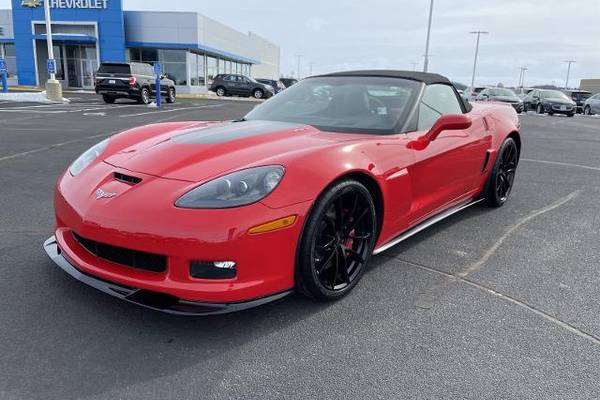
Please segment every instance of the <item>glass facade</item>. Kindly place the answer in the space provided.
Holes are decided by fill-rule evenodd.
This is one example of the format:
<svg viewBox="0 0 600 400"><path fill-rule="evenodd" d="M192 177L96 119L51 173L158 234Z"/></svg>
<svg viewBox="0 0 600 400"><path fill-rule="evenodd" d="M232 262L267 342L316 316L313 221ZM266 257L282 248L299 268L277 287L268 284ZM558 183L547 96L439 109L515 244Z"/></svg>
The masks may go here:
<svg viewBox="0 0 600 400"><path fill-rule="evenodd" d="M0 43L0 47L3 47L0 50L0 55L4 55L5 60L7 65L8 77L16 77L16 70L17 72L16 63L16 59L15 48L14 44L10 43Z"/></svg>
<svg viewBox="0 0 600 400"><path fill-rule="evenodd" d="M210 85L217 74L223 74L228 73L237 74L250 75L250 64L242 63L183 50L179 50L148 48L129 48L127 51L127 59L131 61L142 62L153 64L157 62L161 63L163 68L163 72L178 85L185 86L206 86Z"/></svg>

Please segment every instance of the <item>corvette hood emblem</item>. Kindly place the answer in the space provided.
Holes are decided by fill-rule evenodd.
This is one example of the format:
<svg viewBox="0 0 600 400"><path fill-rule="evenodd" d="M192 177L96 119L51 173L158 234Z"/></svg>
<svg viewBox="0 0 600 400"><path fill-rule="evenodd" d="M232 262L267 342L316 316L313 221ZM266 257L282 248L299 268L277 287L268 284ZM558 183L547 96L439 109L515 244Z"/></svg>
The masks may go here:
<svg viewBox="0 0 600 400"><path fill-rule="evenodd" d="M95 193L96 197L96 201L97 200L104 198L111 198L116 196L116 193L106 192L105 191L101 189L97 189Z"/></svg>

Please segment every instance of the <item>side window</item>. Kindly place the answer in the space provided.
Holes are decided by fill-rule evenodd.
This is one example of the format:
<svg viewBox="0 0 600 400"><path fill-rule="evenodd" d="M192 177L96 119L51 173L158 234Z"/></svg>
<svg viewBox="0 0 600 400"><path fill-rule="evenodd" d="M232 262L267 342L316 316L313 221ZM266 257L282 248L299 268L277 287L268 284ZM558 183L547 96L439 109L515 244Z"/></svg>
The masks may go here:
<svg viewBox="0 0 600 400"><path fill-rule="evenodd" d="M419 108L418 130L421 131L430 129L441 115L448 114L462 114L463 111L454 91L450 86L441 84L434 84L426 87Z"/></svg>
<svg viewBox="0 0 600 400"><path fill-rule="evenodd" d="M235 81L235 76L224 76L223 79L225 81L229 81L227 82L234 81Z"/></svg>

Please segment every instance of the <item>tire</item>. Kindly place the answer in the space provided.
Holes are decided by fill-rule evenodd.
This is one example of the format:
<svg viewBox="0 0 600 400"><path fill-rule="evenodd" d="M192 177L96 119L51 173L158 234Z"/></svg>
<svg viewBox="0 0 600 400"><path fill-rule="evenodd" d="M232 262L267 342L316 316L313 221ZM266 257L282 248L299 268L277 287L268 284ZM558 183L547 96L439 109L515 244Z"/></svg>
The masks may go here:
<svg viewBox="0 0 600 400"><path fill-rule="evenodd" d="M116 99L113 97L107 95L103 95L103 101L108 104L114 104Z"/></svg>
<svg viewBox="0 0 600 400"><path fill-rule="evenodd" d="M150 93L148 89L148 88L145 87L141 89L140 98L139 96L138 102L141 104L146 104L146 105L150 103Z"/></svg>
<svg viewBox="0 0 600 400"><path fill-rule="evenodd" d="M218 87L215 92L219 97L223 97L227 95L226 89L223 87Z"/></svg>
<svg viewBox="0 0 600 400"><path fill-rule="evenodd" d="M544 114L544 110L542 105L543 104L539 103L538 104L536 107L536 112L539 114Z"/></svg>
<svg viewBox="0 0 600 400"><path fill-rule="evenodd" d="M583 114L586 115L592 115L591 108L590 106L586 106L583 111Z"/></svg>
<svg viewBox="0 0 600 400"><path fill-rule="evenodd" d="M518 149L515 141L511 138L507 138L499 149L494 165L488 177L484 190L485 203L491 207L501 207L507 201L513 186L519 157Z"/></svg>
<svg viewBox="0 0 600 400"><path fill-rule="evenodd" d="M566 115L569 117L574 117L575 113L570 113Z"/></svg>
<svg viewBox="0 0 600 400"><path fill-rule="evenodd" d="M252 96L256 99L260 99L264 97L264 92L260 89L256 89L252 92Z"/></svg>
<svg viewBox="0 0 600 400"><path fill-rule="evenodd" d="M296 289L305 295L318 301L331 301L341 298L351 291L363 276L371 256L376 239L377 229L376 211L372 197L367 188L357 181L350 179L344 179L330 186L315 203L305 224L298 247L296 266Z"/></svg>
<svg viewBox="0 0 600 400"><path fill-rule="evenodd" d="M176 95L175 88L169 88L167 97L166 98L166 102L171 104L175 102L176 100Z"/></svg>
<svg viewBox="0 0 600 400"><path fill-rule="evenodd" d="M524 103L523 108L523 112L526 113L527 113L528 109L528 107L527 103Z"/></svg>

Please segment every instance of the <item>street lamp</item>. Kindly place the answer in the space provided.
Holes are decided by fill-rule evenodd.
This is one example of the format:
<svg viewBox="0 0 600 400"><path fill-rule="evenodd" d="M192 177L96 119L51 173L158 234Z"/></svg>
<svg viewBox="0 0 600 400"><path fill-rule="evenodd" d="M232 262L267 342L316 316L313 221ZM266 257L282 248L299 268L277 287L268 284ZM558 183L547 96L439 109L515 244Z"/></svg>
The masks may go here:
<svg viewBox="0 0 600 400"><path fill-rule="evenodd" d="M473 31L469 33L472 34L476 34L477 36L475 54L473 68L471 86L472 88L474 85L475 77L477 62L480 37L483 34L489 34L489 32L485 31Z"/></svg>
<svg viewBox="0 0 600 400"><path fill-rule="evenodd" d="M430 37L432 20L432 16L434 4L434 0L431 0L430 5L429 16L427 34L426 39L426 43L424 63L424 67L423 71L428 73L429 63L429 57L430 57L429 53Z"/></svg>
<svg viewBox="0 0 600 400"><path fill-rule="evenodd" d="M520 67L520 74L518 86L522 88L523 86L524 88L524 84L525 72L529 69L526 67Z"/></svg>
<svg viewBox="0 0 600 400"><path fill-rule="evenodd" d="M300 68L301 58L304 56L300 54L301 55L296 55L297 59L297 79L300 80L301 78L300 72Z"/></svg>
<svg viewBox="0 0 600 400"><path fill-rule="evenodd" d="M566 60L563 62L568 63L568 67L566 79L565 84L565 89L569 88L568 87L568 84L570 75L571 65L577 62L573 60Z"/></svg>

